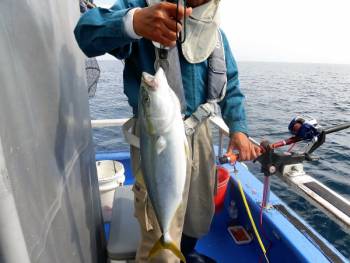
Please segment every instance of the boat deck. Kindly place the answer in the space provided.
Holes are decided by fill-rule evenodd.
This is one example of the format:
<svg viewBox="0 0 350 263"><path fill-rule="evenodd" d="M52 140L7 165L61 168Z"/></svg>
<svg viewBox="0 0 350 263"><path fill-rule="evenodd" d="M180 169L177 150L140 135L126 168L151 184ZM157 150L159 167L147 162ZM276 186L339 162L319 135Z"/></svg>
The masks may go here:
<svg viewBox="0 0 350 263"><path fill-rule="evenodd" d="M216 213L211 226L210 233L199 240L196 249L201 252L213 258L218 262L222 263L241 262L265 262L261 249L254 234L238 189L238 177L241 182L255 222L265 247L268 251L268 257L271 262L291 262L347 262L345 258L335 249L321 236L316 232L302 219L292 211L275 195L271 191L270 199L271 208L263 212L263 230L259 224L260 202L262 199L262 183L254 176L241 164L237 164L239 172L237 178L232 172L234 167L227 165L223 166L231 172L231 178L225 198L225 206L220 212ZM237 245L229 234L227 230L231 220L228 214L228 206L231 200L235 200L238 212L238 217L235 223L244 227L247 232L254 237L250 244ZM128 153L105 154L96 154L96 160L117 160L123 163L126 169L126 179L125 184L131 184L133 179L130 167L130 158ZM287 213L281 213L281 209ZM305 233L305 228L309 231ZM327 249L319 249L323 247Z"/></svg>
<svg viewBox="0 0 350 263"><path fill-rule="evenodd" d="M227 230L228 224L228 216L225 210L224 210L219 213L215 215L209 234L201 238L196 248L199 252L203 253L213 258L218 262L243 262L241 263L250 262L259 262L259 257L263 260L263 256L257 243L253 241L248 244L237 245L233 240Z"/></svg>

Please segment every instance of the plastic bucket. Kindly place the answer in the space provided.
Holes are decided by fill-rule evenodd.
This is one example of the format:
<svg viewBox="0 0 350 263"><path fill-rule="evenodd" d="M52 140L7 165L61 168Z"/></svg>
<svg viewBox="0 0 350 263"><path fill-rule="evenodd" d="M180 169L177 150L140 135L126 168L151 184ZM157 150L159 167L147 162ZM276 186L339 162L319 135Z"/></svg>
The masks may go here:
<svg viewBox="0 0 350 263"><path fill-rule="evenodd" d="M113 204L115 189L120 186L122 186L125 180L124 167L122 163L116 161L110 160L106 160L102 161L97 161L96 163L98 179L100 195L102 210L103 217L105 222L111 220Z"/></svg>
<svg viewBox="0 0 350 263"><path fill-rule="evenodd" d="M220 211L223 207L228 184L230 177L230 175L228 170L220 166L218 166L217 169L217 191L214 200L215 206L215 210L216 212Z"/></svg>

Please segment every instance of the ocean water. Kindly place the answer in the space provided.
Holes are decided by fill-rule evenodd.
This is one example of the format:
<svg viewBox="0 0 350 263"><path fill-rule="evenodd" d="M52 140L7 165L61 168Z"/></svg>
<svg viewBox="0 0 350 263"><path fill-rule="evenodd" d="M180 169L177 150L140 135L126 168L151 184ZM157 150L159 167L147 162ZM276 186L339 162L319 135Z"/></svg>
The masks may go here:
<svg viewBox="0 0 350 263"><path fill-rule="evenodd" d="M248 62L238 63L240 75L241 88L246 96L246 108L250 135L259 141L265 139L272 141L288 138L289 134L287 128L290 121L295 115L309 115L317 119L322 126L327 127L350 121L350 65L304 64ZM305 164L306 172L350 200L350 129L328 135L325 143L315 152L321 159L315 162ZM126 118L131 116L132 112L123 91L122 75L123 65L120 61L100 61L101 75L96 94L94 98L90 99L90 111L93 119L114 118ZM293 192L280 179L272 177L272 190L295 211L301 216L344 255L350 259L350 236L318 210ZM94 139L97 151L110 151L118 149L127 150L129 146L124 142L120 128L113 128L94 129ZM262 179L259 165L248 162L248 166L252 172Z"/></svg>

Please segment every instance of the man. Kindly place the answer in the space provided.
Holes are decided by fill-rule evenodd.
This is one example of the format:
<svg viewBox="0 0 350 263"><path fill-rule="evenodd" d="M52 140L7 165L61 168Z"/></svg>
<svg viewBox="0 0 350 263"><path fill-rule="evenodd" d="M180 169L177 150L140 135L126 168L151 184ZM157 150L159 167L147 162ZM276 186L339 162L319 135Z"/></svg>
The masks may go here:
<svg viewBox="0 0 350 263"><path fill-rule="evenodd" d="M75 30L75 35L80 47L87 56L97 56L107 52L125 61L124 78L124 91L137 118L138 94L142 71L155 74L155 68L160 65L166 69L168 81L182 103L188 129L187 136L191 152L188 167L186 188L183 197L183 205L179 208L172 224L171 235L180 247L188 262L216 262L210 258L196 252L194 248L198 239L207 233L214 213L215 163L207 117L201 118L203 111L198 111L201 104L218 101L223 118L230 129L230 140L228 151L237 150L242 161L255 159L260 153L260 149L252 144L248 139L243 101L244 97L239 88L237 67L225 35L219 30L217 12L219 0L187 0L187 8L179 7L174 3L151 0L119 0L111 9L95 8L82 16ZM137 252L136 262L149 262L147 258L149 251L161 234L142 179L137 178L133 189L135 196L135 214L141 226L142 240ZM149 261L154 262L179 262L170 251L164 250ZM162 58L162 50L156 49L152 41L170 48L168 57ZM133 171L139 167L138 151L132 148ZM185 41L181 44L178 40L180 31ZM138 128L136 121L135 134ZM218 91L215 86L221 86Z"/></svg>

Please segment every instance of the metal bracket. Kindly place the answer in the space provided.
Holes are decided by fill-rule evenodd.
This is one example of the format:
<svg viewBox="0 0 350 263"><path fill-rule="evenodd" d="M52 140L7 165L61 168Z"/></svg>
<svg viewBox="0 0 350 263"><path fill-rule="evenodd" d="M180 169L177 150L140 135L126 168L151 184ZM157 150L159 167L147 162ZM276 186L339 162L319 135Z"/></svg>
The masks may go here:
<svg viewBox="0 0 350 263"><path fill-rule="evenodd" d="M275 150L270 147L271 144L267 141L261 142L261 146L265 149L265 153L259 157L258 156L257 162L258 160L261 164L261 170L264 174L266 176L270 176L275 174L278 172L282 173L283 167L286 165L302 163L305 159L305 155L303 154L291 153L287 152L283 153L275 152Z"/></svg>

